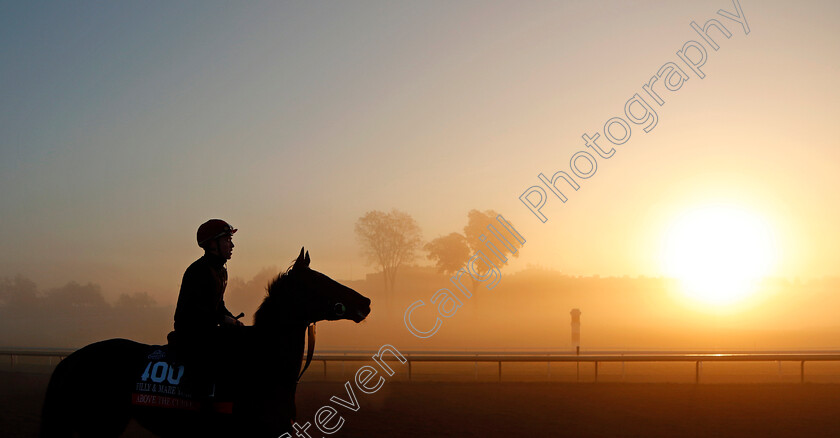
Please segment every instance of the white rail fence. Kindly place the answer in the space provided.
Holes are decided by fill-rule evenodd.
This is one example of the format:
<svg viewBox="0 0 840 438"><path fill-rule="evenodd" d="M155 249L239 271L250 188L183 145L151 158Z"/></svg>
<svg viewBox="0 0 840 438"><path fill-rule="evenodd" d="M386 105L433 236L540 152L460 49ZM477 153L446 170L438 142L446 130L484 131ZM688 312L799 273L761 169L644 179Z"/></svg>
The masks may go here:
<svg viewBox="0 0 840 438"><path fill-rule="evenodd" d="M625 363L665 363L672 362L695 363L695 383L699 383L701 378L701 367L704 362L791 362L799 364L800 383L805 383L805 362L840 362L840 352L834 351L764 352L669 352L665 351L621 352L594 351L579 355L555 351L505 352L479 351L481 352L409 351L402 353L407 361L409 382L414 374L412 365L418 363L473 363L475 367L475 376L478 377L478 363L496 363L498 371L498 381L502 380L503 363L546 363L549 377L552 363L575 363L577 367L577 380L580 380L580 363L594 363L594 381L598 382L599 372L599 364L610 363L621 363L623 368ZM0 357L7 355L12 371L18 366L21 357L44 357L49 359L49 365L56 363L72 353L73 349L0 349ZM375 352L364 352L360 351L348 352L325 351L314 355L313 362L323 362L323 376L327 377L327 363L363 362L370 361ZM384 360L397 360L394 358L388 358Z"/></svg>

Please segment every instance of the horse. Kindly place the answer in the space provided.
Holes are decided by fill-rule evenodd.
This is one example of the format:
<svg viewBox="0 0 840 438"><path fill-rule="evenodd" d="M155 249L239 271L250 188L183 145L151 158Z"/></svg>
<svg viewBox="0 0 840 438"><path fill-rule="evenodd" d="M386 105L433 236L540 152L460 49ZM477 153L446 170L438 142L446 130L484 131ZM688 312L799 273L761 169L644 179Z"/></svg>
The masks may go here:
<svg viewBox="0 0 840 438"><path fill-rule="evenodd" d="M230 410L220 413L182 398L137 393L151 388L172 393L181 390L177 385L191 370L177 363L177 347L174 361L168 361L167 346L152 346L124 339L111 339L88 345L72 353L57 365L48 384L41 418L41 438L73 437L119 437L132 418L143 427L162 437L178 436L277 437L290 431L295 415L295 393L301 372L307 328L321 320L351 320L359 324L370 312L371 300L310 267L309 253L302 248L300 254L289 269L277 276L267 287L267 294L254 315L253 326L231 328L223 339L224 349L218 351L219 358L230 356L215 383L227 382ZM314 346L314 331L310 331L309 352ZM169 406L161 407L160 401L166 401Z"/></svg>

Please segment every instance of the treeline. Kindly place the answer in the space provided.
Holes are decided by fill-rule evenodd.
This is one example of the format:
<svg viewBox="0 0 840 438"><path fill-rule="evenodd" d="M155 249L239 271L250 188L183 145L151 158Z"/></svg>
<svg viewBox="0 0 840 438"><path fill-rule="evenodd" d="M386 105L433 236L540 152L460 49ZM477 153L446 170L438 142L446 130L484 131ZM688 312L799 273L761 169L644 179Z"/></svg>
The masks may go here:
<svg viewBox="0 0 840 438"><path fill-rule="evenodd" d="M412 265L422 252L426 252L426 259L433 261L438 272L444 274L451 274L460 270L473 272L469 276L476 285L475 276L483 278L491 270L507 262L508 257L518 257L517 248L522 245L511 236L505 237L499 227L511 233L512 226L494 210L481 211L474 209L467 212L467 221L462 233L456 231L425 242L420 227L410 214L394 209L389 212L373 210L358 219L355 225L355 232L363 254L368 264L375 267L381 275L384 294L383 299L391 310L397 294L396 285L399 271ZM481 256L480 260L468 265L471 258Z"/></svg>
<svg viewBox="0 0 840 438"><path fill-rule="evenodd" d="M93 283L82 284L73 281L57 288L39 290L35 282L26 277L19 275L12 278L0 278L0 345L8 347L44 347L73 348L104 339L122 337L150 343L164 343L166 334L170 331L173 312L172 306L159 306L152 296L145 292L122 294L112 303L107 302L100 285Z"/></svg>
<svg viewBox="0 0 840 438"><path fill-rule="evenodd" d="M63 286L43 291L39 291L35 282L23 276L19 275L12 278L0 278L0 306L9 309L28 311L39 308L101 308L110 307L110 304L106 302L100 286L94 283L80 284L74 281L68 282ZM122 307L145 308L156 306L156 301L147 292L138 292L131 294L121 294L113 306L118 308Z"/></svg>
<svg viewBox="0 0 840 438"><path fill-rule="evenodd" d="M685 297L676 281L664 278L575 276L552 270L532 269L504 274L500 286L489 291L483 284L469 285L473 294L431 340L417 339L405 329L403 312L415 300L428 298L434 291L450 285L449 274L440 273L438 268L415 266L402 267L391 307L384 305L387 296L382 271L368 275L365 280L341 281L373 300L371 317L363 325L345 321L319 324L319 349L370 349L388 342L407 349L441 349L470 350L570 348L570 310L578 307L582 312L582 337L584 349L823 349L840 347L840 325L838 318L840 278L826 278L803 281L779 279L765 281L751 298L735 308L716 311L703 308ZM173 305L158 305L148 293L123 294L108 302L99 284L70 282L60 287L40 290L32 280L19 276L0 279L0 346L74 348L105 339L121 337L151 344L161 344L172 327ZM233 312L245 311L247 324L265 294L265 286L281 269L268 267L247 281L234 277L229 281L225 302ZM430 328L437 315L435 306L427 306L413 316L418 327Z"/></svg>

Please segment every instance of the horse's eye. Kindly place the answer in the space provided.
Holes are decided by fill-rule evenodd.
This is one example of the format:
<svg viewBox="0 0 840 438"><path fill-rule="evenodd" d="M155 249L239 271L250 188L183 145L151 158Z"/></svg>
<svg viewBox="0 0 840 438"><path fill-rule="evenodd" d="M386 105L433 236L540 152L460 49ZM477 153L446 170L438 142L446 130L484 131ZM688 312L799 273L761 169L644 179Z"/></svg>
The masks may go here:
<svg viewBox="0 0 840 438"><path fill-rule="evenodd" d="M345 313L346 309L346 307L341 303L336 303L334 307L334 311L336 315L337 316L341 316Z"/></svg>

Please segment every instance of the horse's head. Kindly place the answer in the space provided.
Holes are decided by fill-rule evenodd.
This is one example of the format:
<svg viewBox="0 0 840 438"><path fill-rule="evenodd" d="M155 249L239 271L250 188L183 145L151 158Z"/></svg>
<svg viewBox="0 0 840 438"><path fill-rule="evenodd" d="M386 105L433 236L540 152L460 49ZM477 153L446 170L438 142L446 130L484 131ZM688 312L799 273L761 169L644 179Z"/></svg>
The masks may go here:
<svg viewBox="0 0 840 438"><path fill-rule="evenodd" d="M291 268L274 279L268 286L268 294L255 315L255 325L269 322L265 319L284 319L284 321L272 321L278 323L300 323L307 324L319 321L347 319L358 323L365 319L370 312L370 300L352 289L309 267L310 261L309 253L303 248Z"/></svg>

